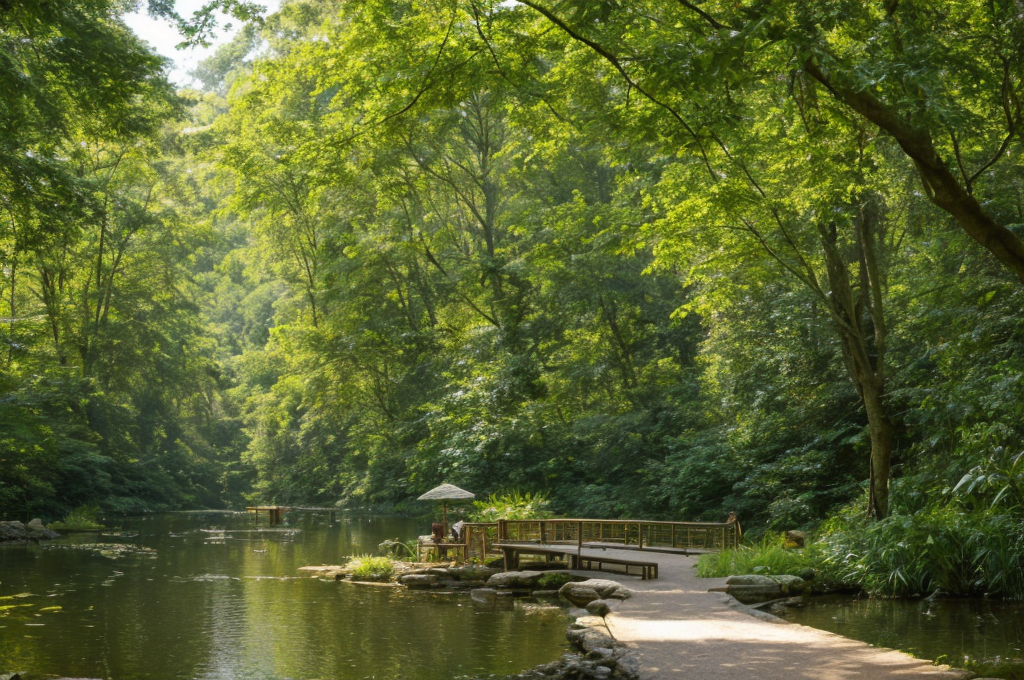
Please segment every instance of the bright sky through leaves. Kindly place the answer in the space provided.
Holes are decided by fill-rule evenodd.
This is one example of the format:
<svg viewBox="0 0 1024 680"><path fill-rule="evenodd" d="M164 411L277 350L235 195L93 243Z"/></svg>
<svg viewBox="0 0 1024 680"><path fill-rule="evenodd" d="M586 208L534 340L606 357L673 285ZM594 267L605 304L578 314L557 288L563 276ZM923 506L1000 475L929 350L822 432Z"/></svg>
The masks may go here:
<svg viewBox="0 0 1024 680"><path fill-rule="evenodd" d="M200 46L178 50L175 46L182 42L183 38L174 25L165 19L155 19L149 16L144 8L125 16L125 21L132 30L143 39L152 45L159 54L172 60L173 66L170 72L170 80L178 86L187 86L192 82L189 73L201 61L214 53L218 47L231 39L240 27L240 23L226 16L219 16L219 27L215 32L210 46L206 48ZM206 0L177 0L177 11L186 18L204 5ZM276 11L280 4L280 0L262 0L261 4L267 7L268 14ZM230 24L230 30L223 29Z"/></svg>

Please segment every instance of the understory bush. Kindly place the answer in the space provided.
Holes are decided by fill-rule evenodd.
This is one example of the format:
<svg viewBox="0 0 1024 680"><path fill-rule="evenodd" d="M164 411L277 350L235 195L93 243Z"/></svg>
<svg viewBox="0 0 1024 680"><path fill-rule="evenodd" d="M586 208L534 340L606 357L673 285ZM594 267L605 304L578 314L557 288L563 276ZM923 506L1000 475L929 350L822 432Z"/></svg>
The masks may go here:
<svg viewBox="0 0 1024 680"><path fill-rule="evenodd" d="M936 594L955 596L982 596L1006 599L1024 599L1024 527L1019 518L992 510L973 512L952 505L928 509L909 515L893 515L881 521L841 514L825 523L815 545L819 566L831 582L861 588L874 595L885 597L915 597Z"/></svg>
<svg viewBox="0 0 1024 680"><path fill-rule="evenodd" d="M49 524L49 528L56 531L82 531L101 530L106 527L97 519L99 509L94 507L81 507L69 513L61 520Z"/></svg>

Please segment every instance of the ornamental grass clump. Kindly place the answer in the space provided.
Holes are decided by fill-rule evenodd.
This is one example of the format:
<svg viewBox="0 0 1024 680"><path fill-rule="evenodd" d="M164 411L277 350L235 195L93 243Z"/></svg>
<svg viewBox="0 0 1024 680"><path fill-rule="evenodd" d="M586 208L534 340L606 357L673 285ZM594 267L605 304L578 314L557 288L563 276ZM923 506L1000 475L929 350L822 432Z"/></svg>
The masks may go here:
<svg viewBox="0 0 1024 680"><path fill-rule="evenodd" d="M784 547L784 534L769 533L763 536L759 542L703 555L699 559L697 565L697 575L704 578L724 577L745 574L784 575L797 575L808 568L817 568L814 549L788 549Z"/></svg>
<svg viewBox="0 0 1024 680"><path fill-rule="evenodd" d="M395 570L392 558L381 556L362 555L355 558L351 561L348 571L353 581L384 582L389 581Z"/></svg>

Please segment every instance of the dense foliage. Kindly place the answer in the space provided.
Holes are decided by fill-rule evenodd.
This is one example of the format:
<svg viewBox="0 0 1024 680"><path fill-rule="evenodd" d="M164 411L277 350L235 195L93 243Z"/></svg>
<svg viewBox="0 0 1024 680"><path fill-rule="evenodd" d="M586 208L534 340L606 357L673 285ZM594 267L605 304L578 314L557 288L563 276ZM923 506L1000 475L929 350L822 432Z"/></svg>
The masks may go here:
<svg viewBox="0 0 1024 680"><path fill-rule="evenodd" d="M1024 25L1012 2L645 2L440 0L294 0L242 32L195 73L202 90L173 92L162 76L164 65L122 26L119 2L16 4L1 12L4 79L26 86L4 88L0 166L3 350L0 362L0 514L58 516L89 503L119 512L266 501L397 508L444 480L485 495L515 489L543 494L553 512L583 516L718 519L735 510L748 531L809 526L846 506L828 535L876 567L893 535L915 534L953 543L974 540L938 526L1019 540L1006 528L1021 519L1020 445L1024 429L1021 147ZM248 18L252 3L218 3ZM200 40L209 12L187 31Z"/></svg>

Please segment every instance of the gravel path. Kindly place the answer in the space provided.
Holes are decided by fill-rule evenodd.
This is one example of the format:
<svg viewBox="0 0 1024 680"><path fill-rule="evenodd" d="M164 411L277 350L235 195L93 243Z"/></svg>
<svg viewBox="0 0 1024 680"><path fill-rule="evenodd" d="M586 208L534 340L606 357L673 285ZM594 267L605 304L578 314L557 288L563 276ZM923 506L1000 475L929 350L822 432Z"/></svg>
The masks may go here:
<svg viewBox="0 0 1024 680"><path fill-rule="evenodd" d="M756 611L753 615L725 593L708 593L709 588L724 585L725 579L698 579L694 571L695 557L660 553L610 550L605 554L630 559L646 559L659 562L660 578L648 581L587 571L593 578L615 578L634 591L634 597L619 604L605 620L614 638L638 650L644 680L892 680L913 678L962 679L966 674L936 666L897 651L882 649L821 630L784 622Z"/></svg>

